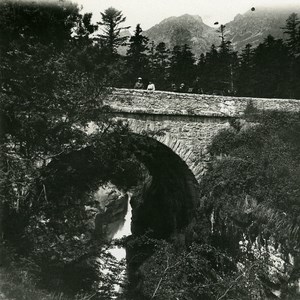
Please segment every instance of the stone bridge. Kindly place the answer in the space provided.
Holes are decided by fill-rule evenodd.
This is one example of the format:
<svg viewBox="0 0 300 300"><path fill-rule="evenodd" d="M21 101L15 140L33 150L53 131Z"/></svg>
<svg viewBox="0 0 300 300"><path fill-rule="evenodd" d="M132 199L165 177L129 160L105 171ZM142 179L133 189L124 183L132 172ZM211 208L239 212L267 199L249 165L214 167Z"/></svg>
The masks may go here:
<svg viewBox="0 0 300 300"><path fill-rule="evenodd" d="M243 115L247 105L251 103L256 108L262 110L271 110L296 111L300 111L300 101L287 99L275 99L253 98L208 95L165 92L160 91L150 92L143 90L115 89L103 102L111 107L116 117L127 121L132 131L139 134L147 132L155 139L169 148L183 160L194 175L198 182L205 171L205 167L209 159L207 149L213 138L221 130L230 126L230 119L235 118L239 118ZM166 132L161 135L155 132Z"/></svg>

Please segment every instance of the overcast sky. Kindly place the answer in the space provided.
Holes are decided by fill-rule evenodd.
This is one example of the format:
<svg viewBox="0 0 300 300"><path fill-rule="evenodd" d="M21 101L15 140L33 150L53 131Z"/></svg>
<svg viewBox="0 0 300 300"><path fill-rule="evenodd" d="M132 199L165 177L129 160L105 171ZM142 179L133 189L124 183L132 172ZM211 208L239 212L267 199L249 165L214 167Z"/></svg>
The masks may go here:
<svg viewBox="0 0 300 300"><path fill-rule="evenodd" d="M152 26L158 23L164 19L171 16L178 16L185 14L200 15L206 24L212 26L215 21L217 21L222 24L232 20L236 14L245 12L253 7L262 6L277 6L300 5L300 0L72 0L83 6L83 12L92 12L94 16L94 21L99 20L100 16L100 12L111 6L123 12L123 15L127 17L126 24L134 29L137 23L141 24L143 30L147 30Z"/></svg>

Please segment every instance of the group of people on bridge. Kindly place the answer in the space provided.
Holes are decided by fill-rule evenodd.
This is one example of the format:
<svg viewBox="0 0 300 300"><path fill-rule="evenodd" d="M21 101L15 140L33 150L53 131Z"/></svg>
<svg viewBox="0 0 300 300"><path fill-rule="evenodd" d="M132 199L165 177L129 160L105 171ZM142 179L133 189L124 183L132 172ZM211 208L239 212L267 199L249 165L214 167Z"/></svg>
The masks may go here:
<svg viewBox="0 0 300 300"><path fill-rule="evenodd" d="M174 83L172 83L170 87L170 91L177 92L182 92L186 93L187 92L192 93L193 91L193 89L192 88L188 88L184 83L182 83L178 86ZM137 81L134 86L134 89L145 89L145 86L147 85L144 85L142 77L138 77ZM146 90L151 91L155 91L155 86L153 82L151 81L149 81Z"/></svg>
<svg viewBox="0 0 300 300"><path fill-rule="evenodd" d="M226 90L228 91L213 90L204 92L202 88L197 83L197 79L195 82L191 83L188 85L185 83L175 84L177 83L172 83L168 86L163 86L165 87L161 90L182 93L187 93L202 94L207 93L205 94L218 95L236 95L236 90ZM141 77L138 77L136 82L134 85L134 89L140 89L150 91L155 91L156 89L155 84L151 81L145 80Z"/></svg>
<svg viewBox="0 0 300 300"><path fill-rule="evenodd" d="M144 89L144 85L141 77L138 77L138 79L134 86L134 89ZM155 86L153 82L149 81L148 85L147 86L147 90L150 91L155 91Z"/></svg>

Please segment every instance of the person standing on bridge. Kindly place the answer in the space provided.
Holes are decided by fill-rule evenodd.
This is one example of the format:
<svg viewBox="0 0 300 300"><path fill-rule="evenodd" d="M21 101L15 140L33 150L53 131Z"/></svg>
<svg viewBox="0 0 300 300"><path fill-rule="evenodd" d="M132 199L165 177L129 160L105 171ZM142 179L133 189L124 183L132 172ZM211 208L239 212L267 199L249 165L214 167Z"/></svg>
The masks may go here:
<svg viewBox="0 0 300 300"><path fill-rule="evenodd" d="M147 90L150 91L155 91L155 86L153 82L149 81L149 83L147 87Z"/></svg>
<svg viewBox="0 0 300 300"><path fill-rule="evenodd" d="M142 84L142 79L140 76L134 86L134 89L143 89L144 87L143 82Z"/></svg>

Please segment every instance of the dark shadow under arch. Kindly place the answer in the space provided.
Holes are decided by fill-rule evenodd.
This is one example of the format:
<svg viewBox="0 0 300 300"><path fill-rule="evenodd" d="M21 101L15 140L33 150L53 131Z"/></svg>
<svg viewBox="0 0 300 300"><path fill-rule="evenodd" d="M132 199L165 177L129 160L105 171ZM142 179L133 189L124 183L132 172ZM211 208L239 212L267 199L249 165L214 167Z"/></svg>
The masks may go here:
<svg viewBox="0 0 300 300"><path fill-rule="evenodd" d="M143 234L147 229L151 229L155 238L167 238L173 233L178 232L188 225L194 215L196 204L198 197L198 184L194 175L185 162L175 153L168 147L153 138L141 135L135 134L135 153L137 158L145 165L151 176L151 180L146 183L141 193L137 197L142 197L142 203L135 208L132 228L134 234ZM133 198L133 206L135 205Z"/></svg>

